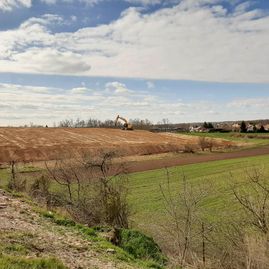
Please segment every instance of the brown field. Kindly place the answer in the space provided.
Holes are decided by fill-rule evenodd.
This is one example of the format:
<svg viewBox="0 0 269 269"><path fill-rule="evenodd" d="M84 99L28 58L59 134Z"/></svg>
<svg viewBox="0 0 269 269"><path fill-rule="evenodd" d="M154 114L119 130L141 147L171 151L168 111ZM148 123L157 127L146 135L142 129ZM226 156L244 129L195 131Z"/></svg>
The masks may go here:
<svg viewBox="0 0 269 269"><path fill-rule="evenodd" d="M61 158L72 158L72 155L78 152L88 152L92 154L97 154L102 151L107 150L115 151L122 156L138 156L174 152L179 152L183 150L185 146L190 144L194 147L199 148L199 138L190 136L166 133L153 133L146 131L124 131L116 129L102 129L70 128L0 128L0 163L5 163L13 160L21 162L32 162L48 160L53 160ZM214 139L214 146L219 149L235 146L235 144L226 140Z"/></svg>

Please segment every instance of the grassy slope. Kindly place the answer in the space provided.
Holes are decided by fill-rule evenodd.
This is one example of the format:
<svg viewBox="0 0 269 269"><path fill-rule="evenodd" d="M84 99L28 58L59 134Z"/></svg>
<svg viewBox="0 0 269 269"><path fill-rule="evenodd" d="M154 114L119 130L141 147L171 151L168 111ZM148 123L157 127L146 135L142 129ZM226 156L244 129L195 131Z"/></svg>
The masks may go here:
<svg viewBox="0 0 269 269"><path fill-rule="evenodd" d="M55 259L46 258L40 259L42 258L33 258L29 259L12 256L3 255L0 255L0 269L67 269L64 265Z"/></svg>
<svg viewBox="0 0 269 269"><path fill-rule="evenodd" d="M205 202L204 206L211 221L218 221L224 215L225 217L225 212L229 212L229 216L234 217L241 217L236 206L235 207L234 199L229 189L230 171L237 178L243 178L244 170L253 168L254 166L263 167L266 174L269 175L269 155L262 156L209 162L182 166L169 169L171 185L174 190L180 188L180 183L183 172L194 185L204 182L210 183L212 192ZM165 223L165 211L160 189L160 185L166 183L166 169L157 170L131 174L129 183L130 191L130 203L135 214L133 215L134 227L150 233L154 236L154 229L158 229L160 225ZM0 170L0 185L5 182L8 175L6 170Z"/></svg>
<svg viewBox="0 0 269 269"><path fill-rule="evenodd" d="M244 170L256 166L264 166L267 173L269 174L269 155L261 156L245 158L226 160L209 162L196 164L186 165L179 167L170 168L171 180L172 187L176 190L180 185L183 172L193 184L200 183L204 181L209 182L214 190L214 194L210 196L206 202L206 206L209 212L209 215L213 215L217 212L226 208L233 203L232 197L229 192L229 186L230 172L231 172L238 177L242 177ZM165 184L166 180L166 169L158 169L160 170L149 171L131 174L129 182L130 194L130 202L135 213L133 218L136 227L143 227L162 222L162 216L164 212L164 207L160 189L160 184ZM2 169L0 172L0 187L7 184L8 170ZM54 186L54 191L58 187ZM228 134L219 134L223 136Z"/></svg>
<svg viewBox="0 0 269 269"><path fill-rule="evenodd" d="M113 245L101 236L91 228L76 223L54 213L45 211L44 209L40 208L26 196L20 193L13 193L13 195L24 202L29 203L29 206L32 206L32 211L39 214L44 221L49 220L54 225L58 225L63 233L75 232L81 234L84 239L90 241L91 251L96 251L100 257L106 261L110 261L117 264L117 268L163 268L161 264L148 258L140 258L133 255L121 248ZM0 269L15 269L19 268L32 269L50 269L54 268L65 269L66 267L55 258L41 258L43 259L30 258L32 255L31 245L30 248L28 240L24 240L24 233L21 237L16 231L8 233L6 231L2 232L0 230ZM10 173L9 169L0 169L0 188L6 188ZM106 249L114 249L116 253L111 256L106 253ZM25 167L21 171L37 171L33 168ZM32 219L31 217L27 216L27 218ZM11 216L11 220L15 217Z"/></svg>
<svg viewBox="0 0 269 269"><path fill-rule="evenodd" d="M16 229L10 228L10 230L0 230L0 269L68 269L69 265L64 266L62 262L66 262L55 248L55 252L51 251L56 246L62 245L63 255L65 255L64 247L70 249L72 254L78 261L82 261L86 264L88 258L92 257L99 260L98 265L89 268L107 268L108 264L113 264L114 268L164 268L160 264L149 259L143 260L128 253L120 247L116 247L101 236L93 229L70 220L39 207L25 196L19 193L13 193L12 200L16 199L16 210L20 216L13 215L11 211L8 213L11 220L15 219L17 220L36 225L36 229L29 231L24 230L23 226L16 226ZM40 239L39 228L42 227L42 236L47 236L52 230L54 235L47 250L44 243L44 239ZM107 249L112 249L115 251L113 255L107 253ZM89 256L83 254L79 255L80 250L83 253L90 253ZM41 248L42 258L36 258L40 253ZM63 235L67 235L66 239ZM12 206L10 203L9 208Z"/></svg>
<svg viewBox="0 0 269 269"><path fill-rule="evenodd" d="M236 216L238 208L235 208L233 197L229 189L230 171L237 178L242 178L244 170L249 169L255 166L263 167L267 176L269 173L269 155L254 157L219 161L181 166L169 169L171 175L170 180L173 191L179 188L183 172L186 175L190 182L194 184L194 185L202 182L209 183L212 192L205 202L205 206L209 218L213 220L220 217L220 213L224 213L228 209L230 215L232 214L231 209L233 209ZM165 223L164 206L160 190L160 184L164 184L166 181L166 172L164 169L132 174L130 180L130 201L135 214L133 218L136 225L144 230L159 223Z"/></svg>

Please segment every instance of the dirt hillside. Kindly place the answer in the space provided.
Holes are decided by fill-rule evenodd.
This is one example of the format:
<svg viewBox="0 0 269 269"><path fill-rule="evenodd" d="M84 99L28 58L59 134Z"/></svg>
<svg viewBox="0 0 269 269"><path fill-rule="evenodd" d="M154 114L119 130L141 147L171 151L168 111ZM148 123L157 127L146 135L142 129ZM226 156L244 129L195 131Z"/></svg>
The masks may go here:
<svg viewBox="0 0 269 269"><path fill-rule="evenodd" d="M0 189L0 254L22 256L27 259L36 258L43 258L54 257L61 261L68 269L84 269L88 268L103 269L115 269L113 268L129 269L140 268L140 266L126 263L115 258L115 254L107 253L106 249L99 249L97 243L85 239L82 234L71 228L54 224L52 221L33 211L32 206L20 199L13 197L4 191Z"/></svg>
<svg viewBox="0 0 269 269"><path fill-rule="evenodd" d="M144 155L172 152L183 150L186 144L198 145L198 138L185 135L171 134L167 133L159 134L146 131L124 131L116 129L98 129L76 128L0 128L0 163L8 162L12 160L29 162L34 161L53 160L64 157L69 158L76 152L89 152L95 154L104 150L111 150L116 151L123 156ZM216 145L223 147L229 146L230 142L222 140L216 140Z"/></svg>

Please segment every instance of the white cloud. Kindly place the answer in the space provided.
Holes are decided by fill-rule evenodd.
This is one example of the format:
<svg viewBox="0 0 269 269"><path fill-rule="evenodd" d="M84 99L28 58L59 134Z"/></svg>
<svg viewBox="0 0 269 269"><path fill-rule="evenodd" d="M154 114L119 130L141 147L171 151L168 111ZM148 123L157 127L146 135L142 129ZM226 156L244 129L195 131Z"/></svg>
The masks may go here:
<svg viewBox="0 0 269 269"><path fill-rule="evenodd" d="M111 93L123 95L122 94L126 95L124 94L129 94L133 92L134 91L129 90L126 86L125 84L115 81L114 82L110 82L106 83L106 90Z"/></svg>
<svg viewBox="0 0 269 269"><path fill-rule="evenodd" d="M146 82L147 86L148 89L152 89L155 88L155 84L151 81L148 81Z"/></svg>
<svg viewBox="0 0 269 269"><path fill-rule="evenodd" d="M269 103L269 98L250 98L246 99L241 99L233 100L232 102L228 103L228 107L232 108L247 109L251 109L251 108L256 110L258 108L262 109L267 108L269 107L268 105Z"/></svg>
<svg viewBox="0 0 269 269"><path fill-rule="evenodd" d="M11 11L15 8L22 7L30 8L32 4L32 1L30 0L1 0L0 3L0 11Z"/></svg>
<svg viewBox="0 0 269 269"><path fill-rule="evenodd" d="M239 99L218 103L219 102L201 100L184 102L183 100L170 99L166 99L158 95L151 94L145 91L139 92L130 89L126 95L124 91L116 92L118 88L128 88L121 82L115 81L107 84L97 90L88 88L84 86L78 87L68 90L57 88L35 86L27 85L5 84L0 84L0 125L22 125L31 122L42 124L51 124L67 118L79 118L83 119L94 118L98 118L102 120L109 119L113 119L117 114L121 114L130 119L139 118L147 118L155 122L159 121L163 118L168 118L172 122L185 122L233 120L266 118L269 113L268 98L259 98Z"/></svg>
<svg viewBox="0 0 269 269"><path fill-rule="evenodd" d="M71 93L74 94L86 94L90 92L90 89L89 89L85 87L79 87L71 89Z"/></svg>
<svg viewBox="0 0 269 269"><path fill-rule="evenodd" d="M50 25L54 23L64 23L60 17L44 16L40 18L32 18L22 24L18 29L0 32L0 72L15 72L67 74L93 76L132 77L152 79L171 79L194 80L228 82L269 82L268 72L269 68L269 15L259 10L248 11L247 7L237 6L236 12L227 15L227 10L221 5L219 0L182 0L179 4L173 7L164 8L150 14L143 14L138 8L128 8L119 19L106 25L84 28L72 33L53 33L50 29Z"/></svg>

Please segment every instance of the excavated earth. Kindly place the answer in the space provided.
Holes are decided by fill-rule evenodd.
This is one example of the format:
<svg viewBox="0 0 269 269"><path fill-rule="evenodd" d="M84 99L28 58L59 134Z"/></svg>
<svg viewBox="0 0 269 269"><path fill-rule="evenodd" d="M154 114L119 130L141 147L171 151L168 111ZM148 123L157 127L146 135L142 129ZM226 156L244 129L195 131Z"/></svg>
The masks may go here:
<svg viewBox="0 0 269 269"><path fill-rule="evenodd" d="M100 128L96 129L82 128L0 128L0 164L9 162L13 160L20 162L31 162L49 160L53 160L65 158L70 158L77 153L84 153L97 154L103 151L114 151L123 156L135 156L148 155L171 152L179 152L183 150L186 145L191 145L198 148L199 138L191 136L167 133L154 133L146 131L125 131L117 129L104 129ZM218 148L225 148L235 146L233 143L225 140L215 139L214 146Z"/></svg>

